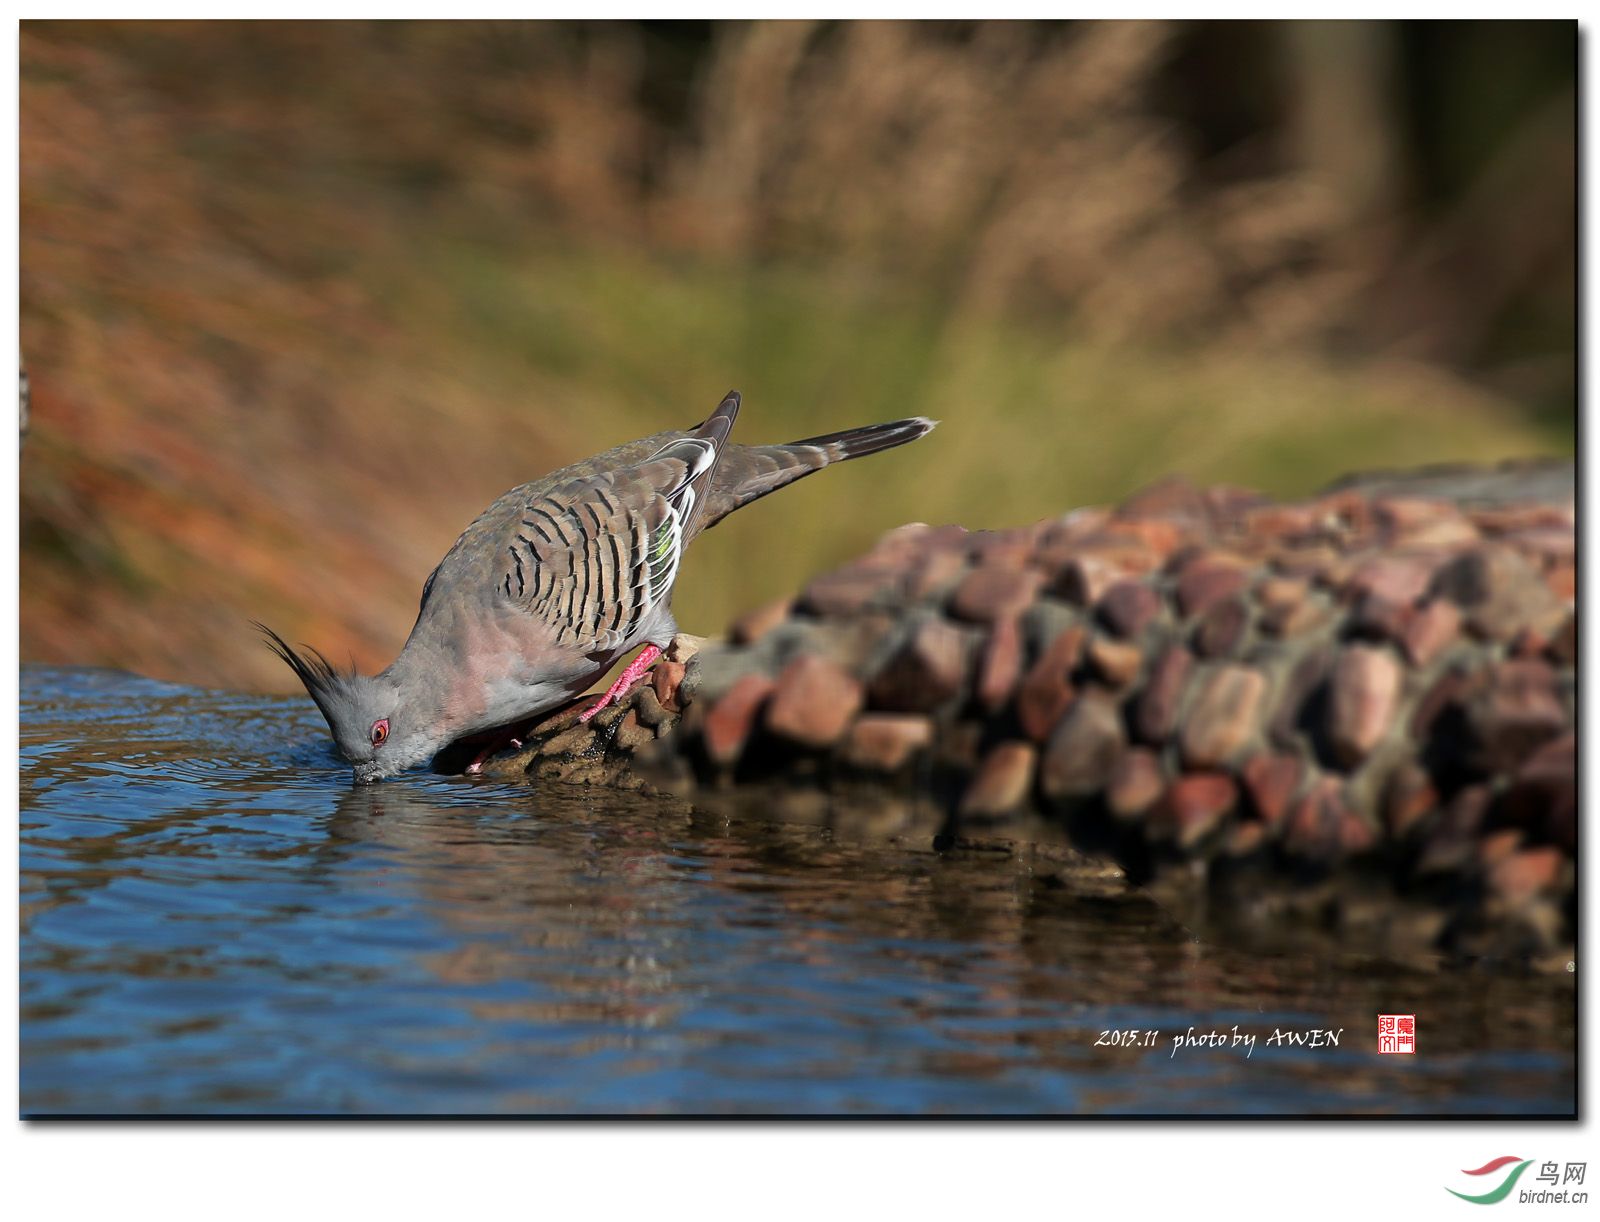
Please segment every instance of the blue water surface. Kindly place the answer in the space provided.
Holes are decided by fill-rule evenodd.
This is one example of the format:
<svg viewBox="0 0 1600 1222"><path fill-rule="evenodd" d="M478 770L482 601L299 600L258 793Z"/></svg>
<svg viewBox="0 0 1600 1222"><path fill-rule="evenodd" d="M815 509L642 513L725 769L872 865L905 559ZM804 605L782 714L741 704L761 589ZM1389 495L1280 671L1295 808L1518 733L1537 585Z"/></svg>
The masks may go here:
<svg viewBox="0 0 1600 1222"><path fill-rule="evenodd" d="M753 1115L1258 1114L1393 1113L1570 1114L1575 1106L1572 981L1346 963L1307 951L1265 953L1201 941L1149 901L1108 886L1063 887L1018 846L940 854L920 843L843 843L822 829L712 817L673 799L418 775L355 789L306 701L195 690L108 671L28 667L21 688L21 1108L26 1115L748 1114ZM1376 1055L1377 1013L1418 1014L1418 1056ZM1256 1034L1256 1049L1172 1049L1188 1028ZM1266 1047L1273 1030L1343 1029L1337 1047ZM1096 1042L1109 1029L1156 1032L1131 1048Z"/></svg>

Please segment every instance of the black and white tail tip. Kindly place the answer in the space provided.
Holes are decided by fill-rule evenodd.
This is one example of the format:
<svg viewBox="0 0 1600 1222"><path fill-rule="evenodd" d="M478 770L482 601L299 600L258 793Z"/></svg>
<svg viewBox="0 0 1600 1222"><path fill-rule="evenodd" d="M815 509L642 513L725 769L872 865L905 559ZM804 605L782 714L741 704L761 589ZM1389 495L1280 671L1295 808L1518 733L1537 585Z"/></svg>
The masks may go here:
<svg viewBox="0 0 1600 1222"><path fill-rule="evenodd" d="M824 450L832 460L837 461L869 455L904 444L924 436L935 428L939 422L923 417L914 417L800 440L792 444L796 446L813 446Z"/></svg>

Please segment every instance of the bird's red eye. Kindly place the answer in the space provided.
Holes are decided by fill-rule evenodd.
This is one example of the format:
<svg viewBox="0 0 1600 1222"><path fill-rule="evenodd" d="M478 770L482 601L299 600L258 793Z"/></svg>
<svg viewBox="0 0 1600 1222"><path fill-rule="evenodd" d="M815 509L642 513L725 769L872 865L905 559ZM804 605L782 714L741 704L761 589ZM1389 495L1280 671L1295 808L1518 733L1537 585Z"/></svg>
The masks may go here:
<svg viewBox="0 0 1600 1222"><path fill-rule="evenodd" d="M381 746L386 740L389 734L389 719L380 719L374 723L371 729L371 741L373 746Z"/></svg>

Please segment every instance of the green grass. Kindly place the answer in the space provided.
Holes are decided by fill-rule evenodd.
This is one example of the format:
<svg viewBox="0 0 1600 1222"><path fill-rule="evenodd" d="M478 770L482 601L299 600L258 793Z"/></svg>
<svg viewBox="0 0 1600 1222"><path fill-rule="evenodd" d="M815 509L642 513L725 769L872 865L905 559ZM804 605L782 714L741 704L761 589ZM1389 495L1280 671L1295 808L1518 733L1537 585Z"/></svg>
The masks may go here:
<svg viewBox="0 0 1600 1222"><path fill-rule="evenodd" d="M550 464L575 459L626 437L696 420L731 386L745 392L746 408L737 436L750 441L782 440L905 415L929 415L942 421L939 431L909 450L830 472L732 518L692 552L677 598L680 621L693 630L714 629L736 610L795 590L805 576L867 548L878 532L908 520L956 521L972 527L1004 527L1119 497L1174 471L1200 482L1235 482L1281 496L1303 495L1354 469L1571 452L1571 439L1434 370L1342 367L1297 354L1105 350L1013 323L955 322L909 294L870 293L791 269L700 266L625 254L533 249L513 256L457 241L427 252L426 276L438 293L397 307L416 311L409 323L471 368L473 376L528 404L559 443Z"/></svg>

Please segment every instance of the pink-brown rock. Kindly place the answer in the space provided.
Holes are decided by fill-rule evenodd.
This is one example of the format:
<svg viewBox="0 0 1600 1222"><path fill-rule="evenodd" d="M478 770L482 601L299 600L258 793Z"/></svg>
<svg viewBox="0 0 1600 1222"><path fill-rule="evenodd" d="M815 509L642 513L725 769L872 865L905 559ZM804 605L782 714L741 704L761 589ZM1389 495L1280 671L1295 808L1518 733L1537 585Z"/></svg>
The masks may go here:
<svg viewBox="0 0 1600 1222"><path fill-rule="evenodd" d="M1492 866L1487 877L1490 891L1510 908L1520 907L1541 894L1555 890L1562 873L1562 855L1556 848L1545 846L1512 853Z"/></svg>
<svg viewBox="0 0 1600 1222"><path fill-rule="evenodd" d="M1113 815L1122 819L1133 819L1142 815L1152 807L1165 791L1166 783L1158 755L1148 748L1132 747L1122 753L1113 766L1107 781L1106 804Z"/></svg>
<svg viewBox="0 0 1600 1222"><path fill-rule="evenodd" d="M989 562L970 571L957 588L951 600L950 609L959 618L978 623L990 623L1003 619L1015 619L1032 603L1042 581L1042 575L1035 570L1005 567Z"/></svg>
<svg viewBox="0 0 1600 1222"><path fill-rule="evenodd" d="M1577 637L1577 620L1575 614L1569 614L1552 636L1548 656L1553 663L1565 667L1572 667L1576 665Z"/></svg>
<svg viewBox="0 0 1600 1222"><path fill-rule="evenodd" d="M1204 525L1210 520L1202 491L1183 475L1169 475L1132 493L1117 507L1115 520L1130 520L1142 518L1162 518Z"/></svg>
<svg viewBox="0 0 1600 1222"><path fill-rule="evenodd" d="M1570 852L1574 851L1577 816L1577 763L1575 734L1566 733L1536 750L1520 767L1504 800L1506 816L1521 826L1537 830L1541 838L1556 844Z"/></svg>
<svg viewBox="0 0 1600 1222"><path fill-rule="evenodd" d="M971 532L966 541L967 554L977 567L1021 570L1031 561L1034 550L1034 534L1031 528L1004 531L982 530Z"/></svg>
<svg viewBox="0 0 1600 1222"><path fill-rule="evenodd" d="M713 762L725 766L734 763L742 752L761 708L773 691L774 683L770 677L760 674L748 674L739 678L713 705L705 718L702 733L707 754Z"/></svg>
<svg viewBox="0 0 1600 1222"><path fill-rule="evenodd" d="M1323 776L1314 781L1307 791L1291 810L1284 834L1284 845L1295 857L1326 864L1335 861L1345 853L1345 825L1350 812L1340 783L1333 777Z"/></svg>
<svg viewBox="0 0 1600 1222"><path fill-rule="evenodd" d="M926 716L912 714L864 713L852 724L840 749L841 758L858 768L884 773L895 773L919 752L927 749L933 741L933 724Z"/></svg>
<svg viewBox="0 0 1600 1222"><path fill-rule="evenodd" d="M1332 667L1333 651L1331 647L1323 646L1312 649L1295 662L1279 694L1267 727L1268 736L1275 745L1287 749L1297 748L1307 727L1313 695L1319 690Z"/></svg>
<svg viewBox="0 0 1600 1222"><path fill-rule="evenodd" d="M1566 614L1566 605L1550 591L1539 570L1513 548L1495 543L1470 550L1438 570L1431 585L1432 594L1450 600L1463 610L1469 628L1477 635L1491 641L1508 641L1519 628L1530 627L1549 632L1558 626Z"/></svg>
<svg viewBox="0 0 1600 1222"><path fill-rule="evenodd" d="M1326 624L1331 616L1330 608L1320 599L1309 596L1295 602L1278 602L1264 606L1260 621L1263 632L1280 639L1291 639L1314 631Z"/></svg>
<svg viewBox="0 0 1600 1222"><path fill-rule="evenodd" d="M1173 733L1185 684L1193 666L1193 656L1182 646L1172 645L1156 661L1136 706L1133 721L1136 734L1141 741L1153 745L1161 745Z"/></svg>
<svg viewBox="0 0 1600 1222"><path fill-rule="evenodd" d="M671 713L662 705L656 693L653 682L646 682L635 689L631 694L632 706L638 711L639 719L644 725L652 728L663 727L670 728L675 722Z"/></svg>
<svg viewBox="0 0 1600 1222"><path fill-rule="evenodd" d="M686 671L686 664L663 658L656 662L651 672L651 685L657 700L664 710L675 712L680 711L681 706L677 695Z"/></svg>
<svg viewBox="0 0 1600 1222"><path fill-rule="evenodd" d="M1075 692L1070 676L1079 663L1085 634L1081 625L1074 624L1060 632L1030 669L1021 684L1016 701L1016 714L1025 734L1035 742L1043 742L1050 734L1072 700Z"/></svg>
<svg viewBox="0 0 1600 1222"><path fill-rule="evenodd" d="M1257 490L1237 485L1215 484L1205 488L1202 494L1206 508L1213 523L1219 528L1231 528L1242 522L1249 512L1267 503L1269 499Z"/></svg>
<svg viewBox="0 0 1600 1222"><path fill-rule="evenodd" d="M1176 592L1178 607L1183 615L1200 615L1216 603L1240 593L1248 586L1250 578L1246 565L1240 558L1223 553L1205 553L1187 562L1178 574Z"/></svg>
<svg viewBox="0 0 1600 1222"><path fill-rule="evenodd" d="M1414 867L1416 873L1420 875L1457 872L1470 867L1475 859L1475 847L1485 818L1493 800L1493 793L1487 785L1475 784L1464 787L1451 797L1438 819L1429 830L1426 844Z"/></svg>
<svg viewBox="0 0 1600 1222"><path fill-rule="evenodd" d="M1300 790L1306 771L1305 764L1297 756L1269 751L1258 753L1247 760L1240 770L1240 778L1244 792L1255 815L1269 827L1276 827L1283 821Z"/></svg>
<svg viewBox="0 0 1600 1222"><path fill-rule="evenodd" d="M932 528L921 522L911 522L891 529L880 534L870 548L859 560L864 563L897 566L908 560L919 558L927 553L929 546L927 537Z"/></svg>
<svg viewBox="0 0 1600 1222"><path fill-rule="evenodd" d="M1118 581L1109 587L1099 601L1096 608L1098 618L1110 631L1125 639L1135 639L1161 615L1162 601L1156 591L1144 583L1135 581Z"/></svg>
<svg viewBox="0 0 1600 1222"><path fill-rule="evenodd" d="M1258 821L1243 821L1234 824L1226 834L1221 852L1227 857L1236 858L1248 857L1264 847L1268 837L1268 826Z"/></svg>
<svg viewBox="0 0 1600 1222"><path fill-rule="evenodd" d="M1476 746L1475 757L1482 766L1498 771L1517 768L1541 745L1563 734L1569 727L1566 711L1557 695L1555 671L1543 660L1512 660L1497 664L1490 670L1487 685L1467 704L1467 718Z"/></svg>
<svg viewBox="0 0 1600 1222"><path fill-rule="evenodd" d="M1314 504L1268 504L1248 509L1243 516L1243 525L1246 532L1252 536L1292 542L1319 537L1324 529L1322 515Z"/></svg>
<svg viewBox="0 0 1600 1222"><path fill-rule="evenodd" d="M1215 603L1201 616L1193 637L1194 650L1199 656L1212 659L1233 656L1244 640L1250 624L1250 614L1243 597L1235 596Z"/></svg>
<svg viewBox="0 0 1600 1222"><path fill-rule="evenodd" d="M1104 637L1096 637L1090 643L1088 650L1089 663L1096 676L1113 688L1120 689L1130 686L1138 676L1143 660L1141 650L1133 644Z"/></svg>
<svg viewBox="0 0 1600 1222"><path fill-rule="evenodd" d="M820 616L841 617L850 615L882 598L896 593L902 576L896 569L876 566L854 565L815 577L806 587L800 599L800 607Z"/></svg>
<svg viewBox="0 0 1600 1222"><path fill-rule="evenodd" d="M1516 829L1503 829L1487 834L1478 844L1478 859L1481 865L1488 867L1507 858L1523 845L1523 833Z"/></svg>
<svg viewBox="0 0 1600 1222"><path fill-rule="evenodd" d="M931 712L962 694L968 669L968 640L961 630L940 618L923 620L872 680L869 688L871 707L885 711L910 712Z"/></svg>
<svg viewBox="0 0 1600 1222"><path fill-rule="evenodd" d="M1354 643L1341 650L1334 664L1326 727L1327 739L1335 758L1348 767L1354 767L1367 757L1389 732L1400 696L1402 676L1400 665L1391 651L1382 647Z"/></svg>
<svg viewBox="0 0 1600 1222"><path fill-rule="evenodd" d="M1283 575L1302 577L1326 589L1339 589L1347 579L1354 566L1350 559L1329 544L1319 544L1280 548L1271 553L1272 566Z"/></svg>
<svg viewBox="0 0 1600 1222"><path fill-rule="evenodd" d="M1434 735L1437 726L1454 722L1464 710L1466 705L1485 685L1485 675L1480 671L1471 671L1452 666L1434 679L1417 703L1411 717L1409 729L1412 737L1420 742L1425 742Z"/></svg>
<svg viewBox="0 0 1600 1222"><path fill-rule="evenodd" d="M1077 554L1067 561L1051 589L1067 602L1080 607L1089 607L1098 602L1111 587L1147 569L1128 565L1118 558L1098 553Z"/></svg>
<svg viewBox="0 0 1600 1222"><path fill-rule="evenodd" d="M1044 523L1034 545L1033 564L1048 573L1057 574L1077 553L1085 539L1091 538L1101 531L1109 519L1110 511L1102 507L1091 507L1075 511L1060 519Z"/></svg>
<svg viewBox="0 0 1600 1222"><path fill-rule="evenodd" d="M1204 769L1223 767L1235 759L1253 740L1258 730L1262 706L1267 690L1266 680L1260 672L1238 664L1225 664L1205 673L1197 682L1197 690L1179 735L1180 752L1186 767Z"/></svg>
<svg viewBox="0 0 1600 1222"><path fill-rule="evenodd" d="M1323 496L1312 503L1322 515L1328 529L1334 530L1351 540L1362 540L1371 531L1373 524L1372 507L1367 494L1357 489L1343 489Z"/></svg>
<svg viewBox="0 0 1600 1222"><path fill-rule="evenodd" d="M1386 536L1392 537L1418 527L1429 525L1447 513L1456 517L1462 517L1450 501L1439 501L1416 496L1378 496L1373 500L1373 516Z"/></svg>
<svg viewBox="0 0 1600 1222"><path fill-rule="evenodd" d="M975 694L979 704L987 713L997 712L1009 701L1020 679L1023 654L1023 639L1019 622L1015 619L1003 619L993 625L980 656Z"/></svg>
<svg viewBox="0 0 1600 1222"><path fill-rule="evenodd" d="M1302 604L1310 594L1310 584L1302 577L1272 576L1261 580L1256 589L1256 599L1264 611L1275 612L1290 611Z"/></svg>
<svg viewBox="0 0 1600 1222"><path fill-rule="evenodd" d="M1119 519L1114 519L1114 530L1147 550L1157 563L1167 558L1184 542L1185 534L1177 524L1166 520L1154 519Z"/></svg>
<svg viewBox="0 0 1600 1222"><path fill-rule="evenodd" d="M1576 576L1575 565L1571 562L1559 562L1549 566L1545 572L1546 583L1555 597L1564 604L1571 605L1576 599Z"/></svg>
<svg viewBox="0 0 1600 1222"><path fill-rule="evenodd" d="M1389 835L1396 839L1405 839L1420 825L1423 819L1439 805L1439 794L1429 773L1417 761L1409 760L1400 764L1390 776L1385 787L1382 802L1382 817Z"/></svg>
<svg viewBox="0 0 1600 1222"><path fill-rule="evenodd" d="M836 663L818 654L802 654L789 663L778 676L775 689L766 705L764 721L766 728L774 734L810 748L827 748L839 739L863 704L864 694L860 683Z"/></svg>
<svg viewBox="0 0 1600 1222"><path fill-rule="evenodd" d="M1502 537L1504 542L1532 558L1571 561L1576 557L1576 540L1574 530L1570 527L1535 527L1508 533Z"/></svg>
<svg viewBox="0 0 1600 1222"><path fill-rule="evenodd" d="M655 740L654 726L645 719L640 708L636 706L628 709L618 724L614 740L615 744L625 751L636 751L646 743ZM653 700L653 690L645 689Z"/></svg>
<svg viewBox="0 0 1600 1222"><path fill-rule="evenodd" d="M1426 667L1459 637L1461 622L1461 612L1453 603L1443 599L1431 599L1419 606L1404 625L1399 640L1407 657L1416 667Z"/></svg>
<svg viewBox="0 0 1600 1222"><path fill-rule="evenodd" d="M963 816L996 817L1017 811L1026 805L1032 789L1037 751L1032 744L1016 741L1006 741L998 744L987 753L960 800L958 810Z"/></svg>
<svg viewBox="0 0 1600 1222"><path fill-rule="evenodd" d="M1346 592L1353 599L1370 595L1394 604L1409 606L1427 591L1433 572L1433 565L1422 556L1381 554L1356 565L1346 584Z"/></svg>
<svg viewBox="0 0 1600 1222"><path fill-rule="evenodd" d="M1537 659L1547 654L1550 641L1543 633L1531 628L1523 628L1517 632L1507 647L1507 652L1510 657L1522 660Z"/></svg>
<svg viewBox="0 0 1600 1222"><path fill-rule="evenodd" d="M738 617L729 626L729 636L733 643L742 645L756 642L786 619L792 608L792 600L785 598L767 603Z"/></svg>
<svg viewBox="0 0 1600 1222"><path fill-rule="evenodd" d="M943 594L954 587L966 572L969 566L963 549L947 547L930 551L919 563L909 584L909 595L919 599Z"/></svg>
<svg viewBox="0 0 1600 1222"><path fill-rule="evenodd" d="M934 527L922 522L913 522L891 529L880 536L868 555L875 560L881 560L891 564L922 557L942 544L946 546L958 543L967 534L962 527Z"/></svg>
<svg viewBox="0 0 1600 1222"><path fill-rule="evenodd" d="M1237 804L1238 792L1234 780L1225 773L1192 773L1180 777L1169 787L1151 821L1153 831L1171 835L1183 849L1191 849L1216 830Z"/></svg>
<svg viewBox="0 0 1600 1222"><path fill-rule="evenodd" d="M1476 528L1451 502L1418 498L1385 497L1374 504L1374 515L1390 546L1455 546L1476 542L1479 536Z"/></svg>
<svg viewBox="0 0 1600 1222"><path fill-rule="evenodd" d="M1357 599L1349 617L1347 631L1356 636L1399 643L1403 640L1410 623L1416 613L1411 604L1395 602L1373 593L1366 593Z"/></svg>
<svg viewBox="0 0 1600 1222"><path fill-rule="evenodd" d="M1537 503L1514 505L1477 507L1470 511L1470 516L1479 529L1486 534L1498 536L1523 530L1542 528L1574 529L1575 523L1575 507L1569 502L1565 505Z"/></svg>
<svg viewBox="0 0 1600 1222"><path fill-rule="evenodd" d="M1344 856L1357 856L1367 853L1377 845L1379 837L1373 822L1347 806L1338 829L1339 850Z"/></svg>
<svg viewBox="0 0 1600 1222"><path fill-rule="evenodd" d="M1088 693L1074 700L1050 736L1040 764L1040 788L1049 798L1066 798L1090 795L1104 789L1124 744L1124 737L1120 715L1114 701L1094 693Z"/></svg>
<svg viewBox="0 0 1600 1222"><path fill-rule="evenodd" d="M959 719L952 722L939 724L936 747L938 764L958 771L970 773L977 768L983 750L986 745L985 726L976 720Z"/></svg>

